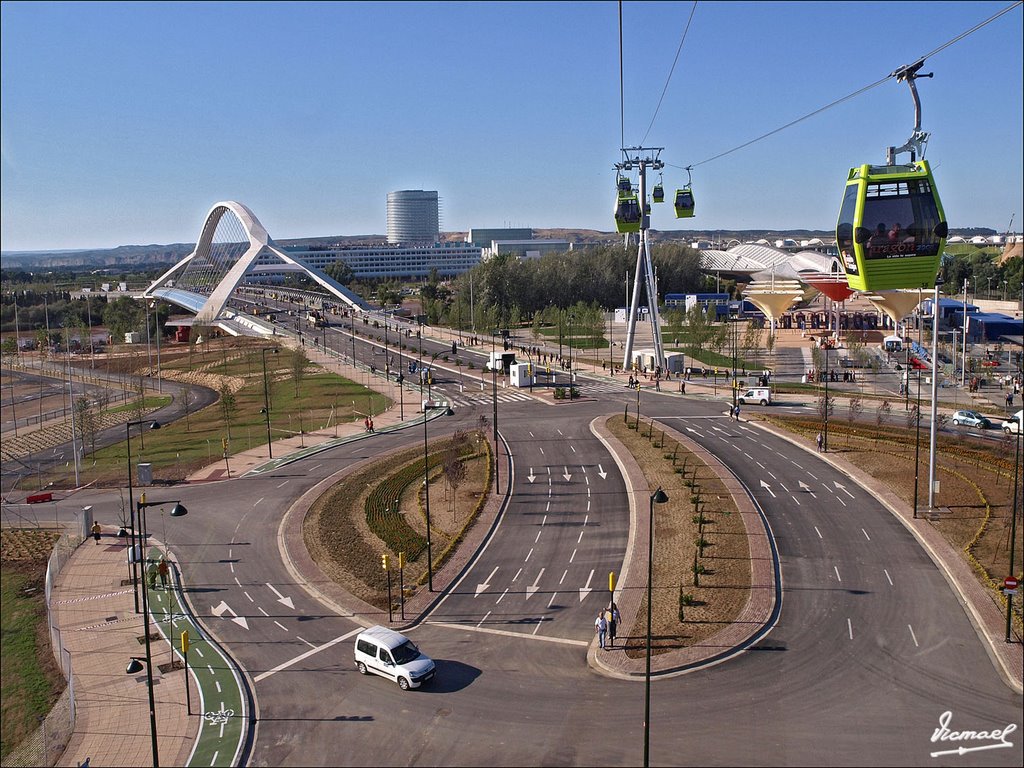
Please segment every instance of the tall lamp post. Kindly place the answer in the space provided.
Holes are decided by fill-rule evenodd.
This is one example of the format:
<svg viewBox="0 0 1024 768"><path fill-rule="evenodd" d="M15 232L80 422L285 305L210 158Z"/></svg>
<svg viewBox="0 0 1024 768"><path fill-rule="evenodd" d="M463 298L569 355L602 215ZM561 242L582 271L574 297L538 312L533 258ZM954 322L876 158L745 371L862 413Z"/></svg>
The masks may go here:
<svg viewBox="0 0 1024 768"><path fill-rule="evenodd" d="M644 768L649 767L650 715L651 646L652 630L652 593L653 571L653 535L654 503L662 504L668 501L668 495L660 487L650 496L649 511L648 571L647 588L646 646L645 683L645 698L643 760Z"/></svg>
<svg viewBox="0 0 1024 768"><path fill-rule="evenodd" d="M138 584L136 548L138 543L136 535L135 511L135 504L133 496L131 449L131 427L148 423L151 429L155 430L161 428L159 422L146 420L139 420L126 422L127 462L127 469L129 497L130 531L130 572L132 581L136 614L140 610L138 590Z"/></svg>
<svg viewBox="0 0 1024 768"><path fill-rule="evenodd" d="M432 561L430 507L427 427L428 411L448 406L432 405L428 399L423 405L424 486L424 491L427 539L427 550L428 590L433 593L432 576Z"/></svg>
<svg viewBox="0 0 1024 768"><path fill-rule="evenodd" d="M159 760L154 691L152 669L153 665L149 625L148 588L146 584L142 590L143 598L143 621L146 669L149 701L149 707L153 768L159 768ZM144 493L137 505L137 510L141 525L143 541L148 537L148 531L145 522L145 508L171 503L175 504L170 513L171 517L181 517L188 513L186 508L178 501L146 502ZM140 659L133 657L125 672L129 674L135 674L141 670ZM147 554L144 562L148 562Z"/></svg>
<svg viewBox="0 0 1024 768"><path fill-rule="evenodd" d="M828 388L829 380L829 345L824 346L825 355L824 386L824 399L822 408L824 425L823 434L823 451L827 453L828 447L828 422L829 400Z"/></svg>
<svg viewBox="0 0 1024 768"><path fill-rule="evenodd" d="M274 354L278 354L278 348L276 347L265 347L260 349L261 353L263 372L264 393L265 405L262 411L265 415L268 441L268 450L269 458L272 459L272 440L271 435L270 412L267 375L266 362L266 352L272 350Z"/></svg>

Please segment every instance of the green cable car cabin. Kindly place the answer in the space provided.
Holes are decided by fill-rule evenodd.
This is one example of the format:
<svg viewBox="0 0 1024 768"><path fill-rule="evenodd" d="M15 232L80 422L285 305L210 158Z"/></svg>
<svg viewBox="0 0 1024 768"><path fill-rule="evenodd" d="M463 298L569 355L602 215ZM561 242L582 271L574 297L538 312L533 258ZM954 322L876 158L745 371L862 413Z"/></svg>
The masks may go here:
<svg viewBox="0 0 1024 768"><path fill-rule="evenodd" d="M688 218L694 216L695 204L694 197L691 189L688 185L686 188L677 190L675 196L675 201L674 205L676 218Z"/></svg>
<svg viewBox="0 0 1024 768"><path fill-rule="evenodd" d="M641 228L641 210L638 198L635 193L624 193L620 192L617 198L614 214L616 228L619 233L630 233L639 232Z"/></svg>
<svg viewBox="0 0 1024 768"><path fill-rule="evenodd" d="M652 193L652 198L654 203L663 203L665 198L663 185L658 184L654 186Z"/></svg>
<svg viewBox="0 0 1024 768"><path fill-rule="evenodd" d="M927 161L921 160L908 165L875 166L865 165L850 170L836 230L837 244L850 288L862 292L908 288L933 288L948 230L940 199Z"/></svg>

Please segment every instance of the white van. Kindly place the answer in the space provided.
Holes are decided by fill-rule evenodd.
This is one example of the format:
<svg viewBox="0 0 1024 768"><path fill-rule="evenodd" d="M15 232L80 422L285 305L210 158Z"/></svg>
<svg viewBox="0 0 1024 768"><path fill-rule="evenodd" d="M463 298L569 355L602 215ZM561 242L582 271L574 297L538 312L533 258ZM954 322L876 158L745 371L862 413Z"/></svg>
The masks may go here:
<svg viewBox="0 0 1024 768"><path fill-rule="evenodd" d="M382 626L378 625L361 632L356 638L354 654L356 665L360 674L374 673L397 682L402 691L417 687L435 677L435 664L431 659L420 651L414 643L402 634Z"/></svg>
<svg viewBox="0 0 1024 768"><path fill-rule="evenodd" d="M742 404L746 404L755 403L763 406L771 404L772 401L770 388L764 387L756 387L749 389L737 398L738 402Z"/></svg>

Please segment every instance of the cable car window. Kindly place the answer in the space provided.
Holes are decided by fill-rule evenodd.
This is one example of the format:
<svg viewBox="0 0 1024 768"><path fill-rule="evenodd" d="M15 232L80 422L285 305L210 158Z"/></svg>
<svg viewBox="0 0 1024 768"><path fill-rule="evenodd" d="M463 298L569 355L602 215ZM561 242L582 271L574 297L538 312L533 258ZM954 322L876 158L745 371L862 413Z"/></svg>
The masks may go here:
<svg viewBox="0 0 1024 768"><path fill-rule="evenodd" d="M845 268L848 273L857 274L858 269L854 252L854 224L858 194L858 185L850 184L846 188L841 208L837 230L837 245L843 260Z"/></svg>
<svg viewBox="0 0 1024 768"><path fill-rule="evenodd" d="M931 186L926 179L912 179L893 182L867 184L862 221L871 233L866 243L865 254L866 259L887 259L911 256L930 257L938 253L940 238L936 231L939 219Z"/></svg>

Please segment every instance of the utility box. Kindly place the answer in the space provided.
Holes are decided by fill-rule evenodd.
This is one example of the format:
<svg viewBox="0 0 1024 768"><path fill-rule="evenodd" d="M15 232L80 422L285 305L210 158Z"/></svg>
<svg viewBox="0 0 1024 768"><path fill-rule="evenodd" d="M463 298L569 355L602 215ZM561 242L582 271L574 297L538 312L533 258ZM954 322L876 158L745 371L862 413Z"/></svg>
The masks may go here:
<svg viewBox="0 0 1024 768"><path fill-rule="evenodd" d="M124 336L124 340L126 344L134 344L141 343L142 339L142 335L141 332L126 332Z"/></svg>
<svg viewBox="0 0 1024 768"><path fill-rule="evenodd" d="M487 370L497 370L504 373L508 372L510 366L516 363L515 353L511 352L506 352L496 351L489 353L487 364Z"/></svg>
<svg viewBox="0 0 1024 768"><path fill-rule="evenodd" d="M515 363L509 366L509 382L511 386L521 388L530 386L536 382L535 372L531 371L533 365L521 363Z"/></svg>
<svg viewBox="0 0 1024 768"><path fill-rule="evenodd" d="M667 352L665 355L665 365L664 370L674 374L683 373L685 362L685 353L675 353Z"/></svg>
<svg viewBox="0 0 1024 768"><path fill-rule="evenodd" d="M153 484L153 476L151 463L139 463L137 466L137 481L140 486L148 486Z"/></svg>

